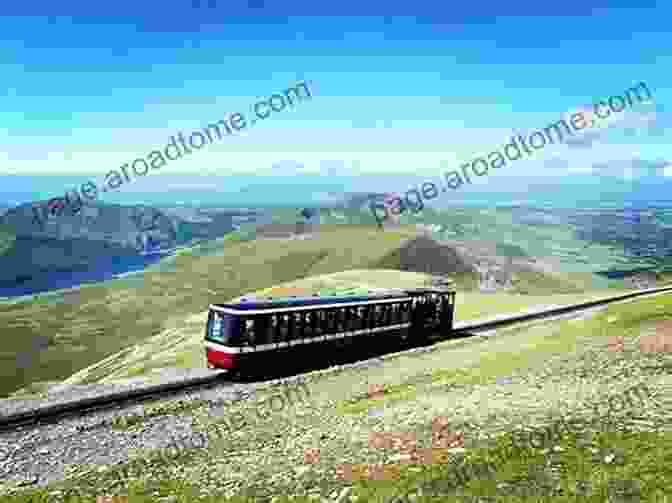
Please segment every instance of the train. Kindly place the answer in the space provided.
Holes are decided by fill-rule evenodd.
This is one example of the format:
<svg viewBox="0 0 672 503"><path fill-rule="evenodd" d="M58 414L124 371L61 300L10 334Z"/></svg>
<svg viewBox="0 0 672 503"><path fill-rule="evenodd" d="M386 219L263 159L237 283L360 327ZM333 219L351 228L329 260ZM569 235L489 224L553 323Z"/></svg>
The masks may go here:
<svg viewBox="0 0 672 503"><path fill-rule="evenodd" d="M385 342L420 343L436 330L446 335L452 331L453 325L456 292L448 288L418 288L408 290L362 295L267 298L244 298L237 302L209 305L205 337L205 351L208 369L225 369L235 374L242 374L249 370L280 366L289 361L335 351L354 350Z"/></svg>

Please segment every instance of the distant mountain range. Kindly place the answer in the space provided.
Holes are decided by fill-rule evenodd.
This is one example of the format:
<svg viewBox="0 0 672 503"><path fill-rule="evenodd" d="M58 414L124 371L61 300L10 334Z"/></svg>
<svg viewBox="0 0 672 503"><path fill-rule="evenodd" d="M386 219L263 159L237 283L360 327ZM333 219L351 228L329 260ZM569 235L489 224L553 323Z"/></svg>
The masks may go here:
<svg viewBox="0 0 672 503"><path fill-rule="evenodd" d="M29 203L7 209L0 217L0 297L4 296L1 289L31 284L40 290L50 287L48 278L55 278L54 274L67 276L68 271L81 273L94 268L114 269L115 273L124 272L125 264L131 268L142 267L145 262L138 258L184 245L195 240L214 239L233 231L241 222L253 221L263 214L253 210L169 208L156 208L145 205L127 206L92 203L84 206L78 214L52 216L41 222L35 216Z"/></svg>
<svg viewBox="0 0 672 503"><path fill-rule="evenodd" d="M226 207L233 209L242 207L269 208L279 207L330 206L341 203L344 198L360 194L395 192L403 193L426 182L443 183L441 170L403 173L355 173L345 170L332 170L329 175L286 173L280 171L275 175L229 175L225 176L163 175L138 179L126 189L105 194L105 202L110 204L143 205L158 207ZM465 184L456 190L449 190L432 200L430 204L438 208L465 205L509 204L516 201L526 204L546 204L556 207L598 207L603 204L622 205L626 203L643 204L652 201L668 203L672 192L672 178L663 176L664 171L655 163L635 159L594 165L593 173L571 172L569 164L563 161L539 162L537 175L522 176L515 164L473 179L471 184ZM0 176L0 215L3 207L60 195L55 189L80 185L85 176Z"/></svg>

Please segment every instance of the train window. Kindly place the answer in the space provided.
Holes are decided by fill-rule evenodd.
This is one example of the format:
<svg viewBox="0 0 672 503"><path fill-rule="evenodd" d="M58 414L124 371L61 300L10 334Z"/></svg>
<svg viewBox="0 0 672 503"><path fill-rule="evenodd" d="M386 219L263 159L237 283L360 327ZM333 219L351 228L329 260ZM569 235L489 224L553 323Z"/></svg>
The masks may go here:
<svg viewBox="0 0 672 503"><path fill-rule="evenodd" d="M357 309L358 316L357 325L357 330L365 329L366 327L367 308L365 307L360 307L358 308Z"/></svg>
<svg viewBox="0 0 672 503"><path fill-rule="evenodd" d="M211 339L217 340L221 340L223 333L223 316L219 313L215 312L211 314L212 321L211 323L211 327L209 335Z"/></svg>
<svg viewBox="0 0 672 503"><path fill-rule="evenodd" d="M289 314L282 314L281 317L281 337L280 342L288 342L290 335L291 325L290 327L291 321Z"/></svg>
<svg viewBox="0 0 672 503"><path fill-rule="evenodd" d="M369 318L369 328L374 328L378 327L378 318L380 310L380 306L379 305L375 305L370 307Z"/></svg>
<svg viewBox="0 0 672 503"><path fill-rule="evenodd" d="M344 332L346 329L346 323L347 309L345 308L339 308L337 312L338 312L338 319L337 332Z"/></svg>
<svg viewBox="0 0 672 503"><path fill-rule="evenodd" d="M292 339L294 328L293 329L294 322L293 317L291 313L283 316L283 321L285 329L284 335L283 342L287 342Z"/></svg>
<svg viewBox="0 0 672 503"><path fill-rule="evenodd" d="M276 333L276 339L274 342L278 343L287 341L288 333L289 329L288 324L289 319L287 314L278 315L278 329Z"/></svg>
<svg viewBox="0 0 672 503"><path fill-rule="evenodd" d="M300 311L301 328L300 337L305 338L309 336L310 332L310 319L308 311Z"/></svg>
<svg viewBox="0 0 672 503"><path fill-rule="evenodd" d="M337 332L338 316L337 309L330 309L329 312L329 316L328 329L327 333L330 334Z"/></svg>
<svg viewBox="0 0 672 503"><path fill-rule="evenodd" d="M392 307L392 323L397 325L400 321L400 305L398 304L393 304Z"/></svg>
<svg viewBox="0 0 672 503"><path fill-rule="evenodd" d="M325 312L321 309L314 312L315 324L315 336L319 336L324 333L325 321Z"/></svg>
<svg viewBox="0 0 672 503"><path fill-rule="evenodd" d="M328 322L328 312L322 309L319 311L318 322L318 327L319 335L323 335L327 332Z"/></svg>
<svg viewBox="0 0 672 503"><path fill-rule="evenodd" d="M288 315L283 315L283 337L282 342L288 342L292 336L293 328L293 320L291 314L286 314Z"/></svg>
<svg viewBox="0 0 672 503"><path fill-rule="evenodd" d="M256 337L255 344L266 344L268 339L269 327L269 315L257 315L255 318L255 325Z"/></svg>
<svg viewBox="0 0 672 503"><path fill-rule="evenodd" d="M384 305L381 305L377 307L379 307L379 311L377 321L377 325L379 326L383 326L387 324L387 320L388 306Z"/></svg>
<svg viewBox="0 0 672 503"><path fill-rule="evenodd" d="M318 311L311 311L310 314L310 337L313 337L318 335L319 320L319 316L320 312Z"/></svg>
<svg viewBox="0 0 672 503"><path fill-rule="evenodd" d="M410 302L405 302L407 303L404 303L402 318L404 322L409 322L410 320L410 310L411 306Z"/></svg>
<svg viewBox="0 0 672 503"><path fill-rule="evenodd" d="M216 342L235 345L237 342L240 331L240 319L235 315L216 312L212 312L212 321L209 320L207 338Z"/></svg>
<svg viewBox="0 0 672 503"><path fill-rule="evenodd" d="M254 346L256 337L255 328L255 322L254 318L242 318L242 328L243 330L241 339L240 344L244 346Z"/></svg>
<svg viewBox="0 0 672 503"><path fill-rule="evenodd" d="M297 313L293 313L293 318L294 324L292 334L292 340L296 340L305 337L305 312L299 312Z"/></svg>
<svg viewBox="0 0 672 503"><path fill-rule="evenodd" d="M344 310L341 308L337 308L335 312L335 323L334 330L336 333L341 332L344 330L343 322L344 320Z"/></svg>
<svg viewBox="0 0 672 503"><path fill-rule="evenodd" d="M328 324L328 328L327 333L331 334L337 331L337 310L335 309L330 309L328 313L329 319Z"/></svg>
<svg viewBox="0 0 672 503"><path fill-rule="evenodd" d="M380 319L382 311L381 306L379 305L375 305L372 309L372 318L371 316L372 323L372 327L376 328L380 326L381 319Z"/></svg>
<svg viewBox="0 0 672 503"><path fill-rule="evenodd" d="M312 319L313 313L306 311L302 311L302 317L303 331L301 337L304 338L308 338L312 337Z"/></svg>
<svg viewBox="0 0 672 503"><path fill-rule="evenodd" d="M330 330L330 318L331 314L329 310L324 310L319 314L321 315L320 322L321 335L328 333Z"/></svg>
<svg viewBox="0 0 672 503"><path fill-rule="evenodd" d="M362 327L363 309L360 307L356 307L351 309L351 317L350 330L353 331L360 330Z"/></svg>

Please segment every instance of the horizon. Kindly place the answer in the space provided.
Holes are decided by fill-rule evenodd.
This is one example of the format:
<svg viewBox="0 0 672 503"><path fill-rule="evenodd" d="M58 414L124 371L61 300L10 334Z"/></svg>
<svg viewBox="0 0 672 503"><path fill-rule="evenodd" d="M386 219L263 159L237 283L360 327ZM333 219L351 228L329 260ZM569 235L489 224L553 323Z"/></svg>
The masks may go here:
<svg viewBox="0 0 672 503"><path fill-rule="evenodd" d="M7 66L4 123L0 135L6 147L0 175L52 176L74 174L97 178L146 153L167 144L171 136L210 124L303 80L311 83L312 99L278 113L254 127L151 174L148 184L160 189L162 176L284 175L294 177L339 173L351 176L414 172L430 178L456 168L478 155L498 148L518 134L540 129L607 97L617 95L639 82L647 82L655 101L633 107L566 144L556 145L494 173L480 184L495 187L524 184L531 175L551 177L585 173L607 173L629 181L652 169L662 176L670 175L669 113L663 105L672 94L664 75L669 44L664 14L643 4L635 8L612 2L608 10L565 1L562 5L530 6L506 13L502 7L490 5L485 13L475 5L445 7L424 3L415 17L370 18L369 6L348 2L339 6L316 6L300 2L288 6L266 1L261 8L228 3L226 8L205 7L154 12L151 2L126 11L118 6L92 6L66 1L71 17L27 18L19 6L4 6L2 47L18 64ZM404 5L387 3L385 8L410 13ZM33 33L31 43L20 42L20 33ZM318 11L329 11L337 17L325 20ZM52 10L47 2L38 2L38 9ZM67 188L54 187L55 197ZM134 190L131 183L120 190Z"/></svg>

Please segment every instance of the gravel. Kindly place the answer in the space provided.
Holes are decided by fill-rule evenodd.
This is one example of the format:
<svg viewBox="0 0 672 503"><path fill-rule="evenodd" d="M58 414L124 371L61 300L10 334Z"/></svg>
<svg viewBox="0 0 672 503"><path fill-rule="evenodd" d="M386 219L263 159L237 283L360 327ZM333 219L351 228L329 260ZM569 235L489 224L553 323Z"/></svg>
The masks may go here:
<svg viewBox="0 0 672 503"><path fill-rule="evenodd" d="M21 397L0 399L0 417L18 413L22 413L57 405L70 403L80 400L129 391L145 386L181 382L187 379L210 376L220 372L197 368L189 369L169 368L162 371L161 375L156 375L149 377L142 377L124 380L114 384L109 383L101 384L73 385L54 385L45 393Z"/></svg>

